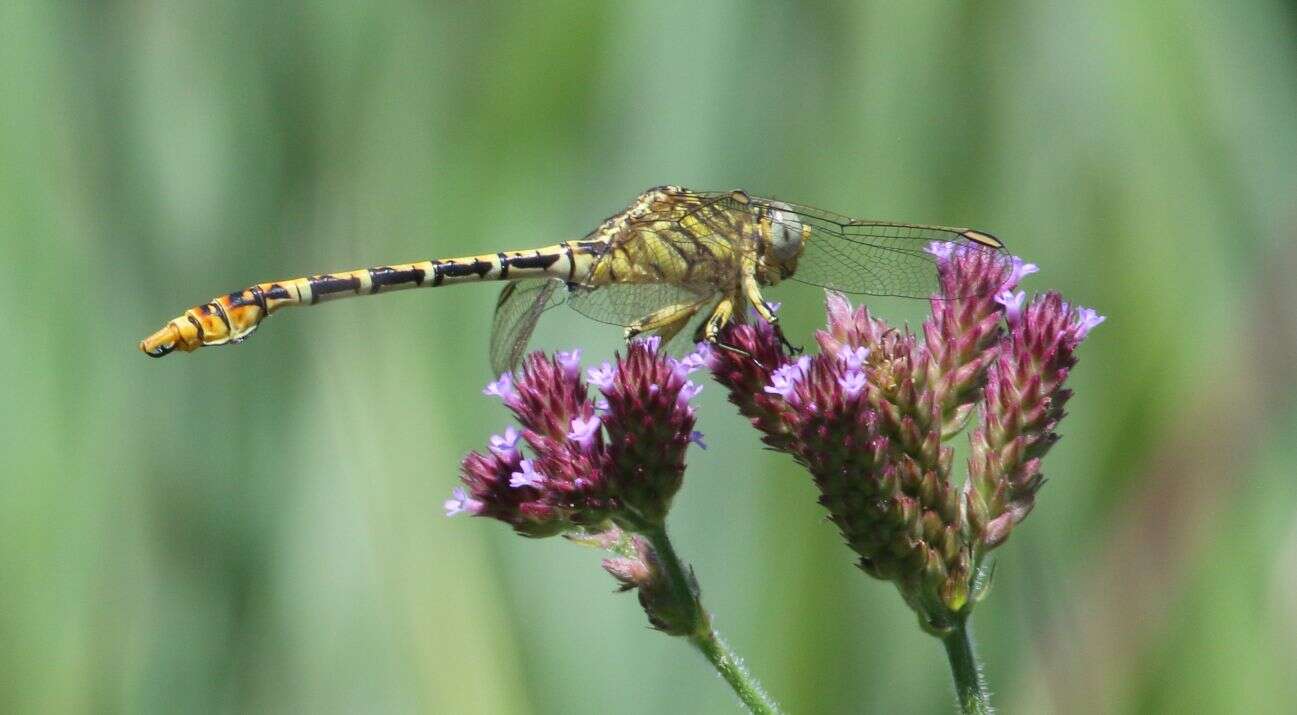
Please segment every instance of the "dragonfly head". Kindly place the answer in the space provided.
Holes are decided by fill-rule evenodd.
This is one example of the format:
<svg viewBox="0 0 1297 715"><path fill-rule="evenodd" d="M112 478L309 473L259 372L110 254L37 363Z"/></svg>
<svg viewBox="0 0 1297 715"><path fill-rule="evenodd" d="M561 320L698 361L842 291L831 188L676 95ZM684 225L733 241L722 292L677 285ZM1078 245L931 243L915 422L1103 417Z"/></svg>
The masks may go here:
<svg viewBox="0 0 1297 715"><path fill-rule="evenodd" d="M769 232L767 236L767 250L774 263L783 263L793 261L802 251L805 228L802 221L789 205L778 201L771 201L766 209L766 217L769 222Z"/></svg>

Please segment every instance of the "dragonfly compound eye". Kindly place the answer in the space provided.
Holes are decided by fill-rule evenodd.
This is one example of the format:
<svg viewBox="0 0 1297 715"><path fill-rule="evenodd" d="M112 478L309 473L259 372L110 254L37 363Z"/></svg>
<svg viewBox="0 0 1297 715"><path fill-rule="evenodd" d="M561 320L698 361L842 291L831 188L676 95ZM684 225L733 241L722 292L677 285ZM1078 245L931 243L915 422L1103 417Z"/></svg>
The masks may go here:
<svg viewBox="0 0 1297 715"><path fill-rule="evenodd" d="M802 222L798 215L786 204L781 202L771 202L769 215L771 220L771 251L778 260L789 260L797 256L801 249L803 230Z"/></svg>

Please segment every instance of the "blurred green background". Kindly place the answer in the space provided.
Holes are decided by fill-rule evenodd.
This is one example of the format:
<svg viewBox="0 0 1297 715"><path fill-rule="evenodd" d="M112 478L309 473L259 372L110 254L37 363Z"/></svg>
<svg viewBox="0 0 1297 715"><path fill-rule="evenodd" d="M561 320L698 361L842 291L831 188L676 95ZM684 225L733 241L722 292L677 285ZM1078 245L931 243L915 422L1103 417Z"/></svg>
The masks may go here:
<svg viewBox="0 0 1297 715"><path fill-rule="evenodd" d="M1292 3L1098 2L560 4L21 2L0 3L0 368L0 712L729 712L732 694L686 645L650 631L632 596L615 594L594 553L556 540L523 541L498 523L441 516L461 456L508 422L502 408L480 396L493 287L414 292L285 314L244 346L148 361L135 343L185 307L251 282L368 264L526 247L580 236L652 184L745 189L866 217L982 226L1043 268L1028 287L1055 288L1110 317L1082 348L1071 406L1035 513L1000 552L995 590L973 620L997 703L1007 712L1297 711L1297 413L1292 366L1297 346L1297 10ZM892 587L861 575L816 504L810 479L784 456L766 452L714 385L703 395L700 424L712 448L695 453L670 524L724 632L790 712L948 712L953 701L942 647L920 631ZM560 319L541 337L601 360L618 344L614 328ZM806 337L823 316L817 291L781 288L790 333ZM894 320L919 320L922 304L879 306Z"/></svg>

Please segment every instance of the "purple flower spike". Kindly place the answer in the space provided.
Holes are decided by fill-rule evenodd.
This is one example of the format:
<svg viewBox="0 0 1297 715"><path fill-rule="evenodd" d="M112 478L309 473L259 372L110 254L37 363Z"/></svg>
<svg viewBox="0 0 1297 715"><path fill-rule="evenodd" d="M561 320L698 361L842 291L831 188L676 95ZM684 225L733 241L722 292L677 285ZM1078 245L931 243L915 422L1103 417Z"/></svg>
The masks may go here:
<svg viewBox="0 0 1297 715"><path fill-rule="evenodd" d="M498 379L488 384L482 391L483 395L500 397L506 404L517 395L513 385L512 375L509 373L502 373Z"/></svg>
<svg viewBox="0 0 1297 715"><path fill-rule="evenodd" d="M1054 292L1032 299L1000 345L999 353L988 371L982 422L972 435L972 453L969 460L969 479L963 492L977 553L983 554L1000 545L1034 506L1035 496L1045 479L1041 471L1042 459L1059 437L1055 430L1065 414L1063 407L1072 394L1063 384L1076 363L1075 349L1090 330L1104 319L1089 308L1072 309Z"/></svg>
<svg viewBox="0 0 1297 715"><path fill-rule="evenodd" d="M601 424L600 416L594 415L587 418L576 417L571 422L572 431L568 433L568 438L580 445L583 450L590 451L593 447L597 438Z"/></svg>
<svg viewBox="0 0 1297 715"><path fill-rule="evenodd" d="M562 351L555 353L555 362L563 371L568 378L574 380L579 376L580 370L581 349L575 349L567 352Z"/></svg>
<svg viewBox="0 0 1297 715"><path fill-rule="evenodd" d="M535 470L533 460L521 460L521 470L512 473L509 485L514 488L525 487L529 487L538 488L542 486L545 480L545 476L539 472Z"/></svg>
<svg viewBox="0 0 1297 715"><path fill-rule="evenodd" d="M586 410L590 409L586 385L580 380L580 376L562 365L555 359L547 359L542 353L533 353L524 359L522 373L514 388L517 396L506 403L530 433L526 434L528 441L538 449L542 448L537 439L564 441L573 417L588 415Z"/></svg>
<svg viewBox="0 0 1297 715"><path fill-rule="evenodd" d="M1062 388L1078 342L1104 319L1091 309L1069 307L1053 294L1028 302L1015 285L1037 267L992 251L938 242L927 249L935 256L941 286L919 334L893 328L834 291L826 294L826 327L815 334L822 353L789 361L774 330L764 323L725 326L719 338L739 351L718 351L712 373L771 448L790 454L812 474L823 504L868 575L894 582L928 628L939 635L982 596L986 553L1003 541L1029 510L1041 481L1039 467L1069 392ZM953 447L946 443L979 411L985 421L975 432L966 492L952 478Z"/></svg>
<svg viewBox="0 0 1297 715"><path fill-rule="evenodd" d="M488 394L507 395L507 404L522 426L492 437L485 452L471 452L461 463L461 479L467 491L445 505L456 513L468 511L509 523L518 533L535 538L579 531L588 535L616 527L632 530L661 525L683 477L685 452L691 441L696 412L688 403L702 387L686 379L683 364L658 351L659 341L639 340L629 343L627 356L588 371L589 380L602 391L593 397L578 372L576 351L547 356L540 352L526 356L519 377L503 376L491 386Z"/></svg>
<svg viewBox="0 0 1297 715"><path fill-rule="evenodd" d="M685 453L695 421L695 412L687 402L701 388L686 380L678 363L658 350L658 342L634 341L629 344L626 356L619 358L613 385L603 392L610 405L602 421L607 433L607 458L609 462L609 478L629 513L636 514L635 520L652 524L662 522L683 478Z"/></svg>

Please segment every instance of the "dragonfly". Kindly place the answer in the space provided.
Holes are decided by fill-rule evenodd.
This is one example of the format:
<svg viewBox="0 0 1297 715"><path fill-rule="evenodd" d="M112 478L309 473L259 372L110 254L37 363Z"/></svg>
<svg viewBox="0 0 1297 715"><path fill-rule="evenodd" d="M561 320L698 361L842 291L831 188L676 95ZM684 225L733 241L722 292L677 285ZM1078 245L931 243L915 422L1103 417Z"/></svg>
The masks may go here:
<svg viewBox="0 0 1297 715"><path fill-rule="evenodd" d="M774 306L765 300L763 290L788 279L841 292L922 299L939 294L933 245L949 244L1007 259L1003 243L991 234L974 229L856 219L790 202L754 196L744 191L695 191L677 186L659 186L643 192L624 210L609 217L583 238L532 249L386 265L256 284L191 308L140 342L140 350L153 357L242 342L269 316L288 306L309 306L339 298L385 293L402 289L504 281L495 307L488 354L495 375L516 369L542 314L564 304L590 319L623 327L626 340L645 333L658 334L665 344L678 335L692 334L693 340L718 344L722 328L732 321L743 321L749 310L778 329ZM692 323L693 333L681 332Z"/></svg>

